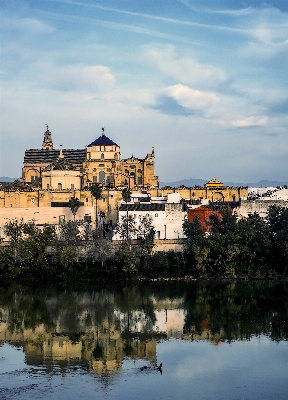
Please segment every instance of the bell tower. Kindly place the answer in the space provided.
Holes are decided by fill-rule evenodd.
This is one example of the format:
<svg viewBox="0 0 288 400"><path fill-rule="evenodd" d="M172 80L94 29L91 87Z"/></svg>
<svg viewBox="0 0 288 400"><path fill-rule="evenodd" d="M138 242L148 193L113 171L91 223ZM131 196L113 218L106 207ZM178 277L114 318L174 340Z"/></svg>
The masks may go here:
<svg viewBox="0 0 288 400"><path fill-rule="evenodd" d="M44 133L44 137L42 145L42 149L45 150L53 150L53 145L51 131L50 133L49 128L47 124L46 125L46 132Z"/></svg>

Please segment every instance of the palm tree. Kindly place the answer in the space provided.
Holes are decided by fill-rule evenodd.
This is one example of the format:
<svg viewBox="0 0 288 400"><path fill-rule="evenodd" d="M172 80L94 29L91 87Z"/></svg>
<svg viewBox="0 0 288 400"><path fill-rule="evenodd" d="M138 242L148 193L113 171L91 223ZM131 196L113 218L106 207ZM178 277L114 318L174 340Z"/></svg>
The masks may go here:
<svg viewBox="0 0 288 400"><path fill-rule="evenodd" d="M74 217L74 223L75 221L75 217L78 210L80 206L80 202L78 198L73 197L71 198L70 199L68 204Z"/></svg>
<svg viewBox="0 0 288 400"><path fill-rule="evenodd" d="M100 200L102 196L102 192L103 188L99 183L95 183L91 186L90 187L90 191L93 197L95 198L96 202L96 216L95 220L96 226L96 230L98 227L98 200Z"/></svg>
<svg viewBox="0 0 288 400"><path fill-rule="evenodd" d="M127 215L126 219L128 220L126 221L127 227L127 242L129 238L129 229L128 212L128 202L132 201L131 200L131 193L130 189L124 188L122 191L122 198L126 203L126 207Z"/></svg>

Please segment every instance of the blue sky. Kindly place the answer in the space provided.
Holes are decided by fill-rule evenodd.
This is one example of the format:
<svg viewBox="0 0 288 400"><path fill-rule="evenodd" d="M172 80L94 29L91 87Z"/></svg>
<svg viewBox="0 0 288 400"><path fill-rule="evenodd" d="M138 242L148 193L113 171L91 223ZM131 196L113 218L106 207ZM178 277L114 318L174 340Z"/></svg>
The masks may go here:
<svg viewBox="0 0 288 400"><path fill-rule="evenodd" d="M187 178L216 179L238 182L266 179L288 181L288 1L163 0L92 0L2 0L0 5L1 53L1 101L0 176L20 177L25 148L41 148L46 122L51 130L55 148L83 148L99 136L103 125L107 136L120 145L122 158L133 156L143 158L155 146L156 172L162 182Z"/></svg>

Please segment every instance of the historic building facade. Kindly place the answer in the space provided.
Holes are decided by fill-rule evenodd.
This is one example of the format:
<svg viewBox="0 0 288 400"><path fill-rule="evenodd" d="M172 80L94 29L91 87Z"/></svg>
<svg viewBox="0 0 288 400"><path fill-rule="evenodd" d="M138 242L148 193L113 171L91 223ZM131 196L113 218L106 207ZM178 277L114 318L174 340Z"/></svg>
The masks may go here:
<svg viewBox="0 0 288 400"><path fill-rule="evenodd" d="M51 133L47 125L41 149L29 149L25 151L22 173L22 178L18 181L7 183L0 183L0 229L10 220L23 218L24 222L33 221L40 226L46 223L56 225L65 220L74 219L68 204L71 197L77 197L81 204L76 216L79 221L91 221L95 227L96 202L88 188L95 183L100 183L103 187L102 195L97 208L98 212L105 216L106 223L117 224L122 197L122 191L124 187L129 187L133 193L143 192L152 197L166 197L170 194L178 193L182 202L192 205L208 204L210 202L232 202L234 207L242 199L247 198L249 189L242 187L227 187L216 179L212 179L202 187L171 187L159 188L158 178L154 173L155 159L154 148L142 160L133 156L121 160L120 147L105 135L104 129L99 137L84 149L54 149Z"/></svg>
<svg viewBox="0 0 288 400"><path fill-rule="evenodd" d="M86 147L86 149L54 149L51 132L47 126L42 145L42 149L30 149L25 151L24 162L22 173L22 182L37 183L44 189L79 189L90 186L94 183L99 183L104 186L114 187L123 186L127 186L130 188L159 187L158 177L154 175L155 156L153 147L151 152L144 159L140 159L133 156L130 158L121 160L120 147L105 135L104 128L102 128L102 135Z"/></svg>

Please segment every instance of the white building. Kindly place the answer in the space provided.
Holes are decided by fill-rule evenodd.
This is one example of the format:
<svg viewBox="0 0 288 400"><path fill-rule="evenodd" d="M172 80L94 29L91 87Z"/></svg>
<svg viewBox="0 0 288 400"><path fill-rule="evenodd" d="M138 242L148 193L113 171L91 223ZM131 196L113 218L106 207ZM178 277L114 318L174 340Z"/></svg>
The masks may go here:
<svg viewBox="0 0 288 400"><path fill-rule="evenodd" d="M187 214L184 205L181 201L181 197L179 193L168 194L167 197L155 197L151 198L149 194L138 193L131 196L131 201L126 203L122 202L119 209L119 221L121 221L123 217L127 217L127 210L129 215L134 217L136 224L139 224L142 217L150 217L156 232L155 239L180 239L185 238L182 226ZM112 240L121 240L120 234L115 234ZM137 236L131 236L131 239L137 239Z"/></svg>
<svg viewBox="0 0 288 400"><path fill-rule="evenodd" d="M288 201L288 189L283 188L283 189L278 190L269 197L273 200L281 200Z"/></svg>

